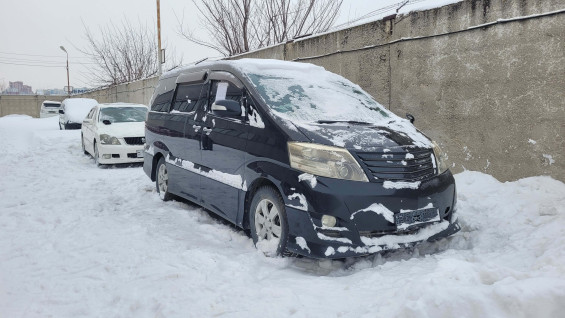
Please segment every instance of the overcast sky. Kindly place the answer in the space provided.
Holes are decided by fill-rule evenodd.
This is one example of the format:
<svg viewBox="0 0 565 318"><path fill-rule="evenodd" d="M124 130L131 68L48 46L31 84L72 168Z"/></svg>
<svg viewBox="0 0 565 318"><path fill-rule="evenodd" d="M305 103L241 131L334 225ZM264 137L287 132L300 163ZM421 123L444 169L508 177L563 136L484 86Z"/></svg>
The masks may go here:
<svg viewBox="0 0 565 318"><path fill-rule="evenodd" d="M97 0L93 1L73 0L21 0L11 1L3 0L0 13L0 84L8 85L8 81L22 81L27 85L31 85L33 89L62 88L66 85L66 70L64 66L66 55L58 46L63 46L68 50L70 61L70 81L72 87L91 87L94 85L87 79L89 60L76 49L85 48L83 23L94 31L100 26L104 26L111 21L119 23L125 18L135 23L139 19L148 23L156 28L156 0ZM184 11L186 23L198 32L199 20L195 6L191 0L161 0L161 18L162 36L169 49L174 48L178 56L182 55L184 64L206 57L220 56L216 51L191 44L177 34L178 25L175 13L180 17ZM335 24L340 24L382 7L402 0L344 0L340 16Z"/></svg>

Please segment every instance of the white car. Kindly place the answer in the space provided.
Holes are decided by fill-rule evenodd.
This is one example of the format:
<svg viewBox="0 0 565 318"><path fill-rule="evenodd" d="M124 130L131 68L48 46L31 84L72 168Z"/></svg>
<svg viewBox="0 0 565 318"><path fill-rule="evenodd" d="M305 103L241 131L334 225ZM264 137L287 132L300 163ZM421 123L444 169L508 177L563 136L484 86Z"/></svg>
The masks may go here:
<svg viewBox="0 0 565 318"><path fill-rule="evenodd" d="M71 129L81 129L81 124L83 120L87 115L92 108L98 104L97 100L85 98L68 98L63 101L59 110L59 125L60 129L64 130Z"/></svg>
<svg viewBox="0 0 565 318"><path fill-rule="evenodd" d="M82 146L84 153L92 155L97 165L143 162L143 149L145 141L145 122L148 109L145 105L138 104L116 103L111 104L100 104L94 107L87 115L82 124L81 132Z"/></svg>
<svg viewBox="0 0 565 318"><path fill-rule="evenodd" d="M40 118L44 118L56 116L59 114L59 110L61 106L61 102L46 100L42 102L40 110Z"/></svg>

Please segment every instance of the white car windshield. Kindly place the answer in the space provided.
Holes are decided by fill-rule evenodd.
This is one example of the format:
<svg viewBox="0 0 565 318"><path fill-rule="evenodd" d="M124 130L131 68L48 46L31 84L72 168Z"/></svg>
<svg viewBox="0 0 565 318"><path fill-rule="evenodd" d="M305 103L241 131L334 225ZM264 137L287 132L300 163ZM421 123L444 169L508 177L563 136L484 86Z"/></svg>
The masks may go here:
<svg viewBox="0 0 565 318"><path fill-rule="evenodd" d="M99 120L101 121L108 120L113 123L128 122L141 122L145 121L146 116L148 109L143 107L110 107L106 108L101 108Z"/></svg>
<svg viewBox="0 0 565 318"><path fill-rule="evenodd" d="M387 110L359 87L343 77L324 70L317 70L312 75L299 70L278 70L274 72L248 73L247 76L255 87L270 109L277 115L292 121L309 122L354 121L360 122L377 123L388 119L391 115Z"/></svg>

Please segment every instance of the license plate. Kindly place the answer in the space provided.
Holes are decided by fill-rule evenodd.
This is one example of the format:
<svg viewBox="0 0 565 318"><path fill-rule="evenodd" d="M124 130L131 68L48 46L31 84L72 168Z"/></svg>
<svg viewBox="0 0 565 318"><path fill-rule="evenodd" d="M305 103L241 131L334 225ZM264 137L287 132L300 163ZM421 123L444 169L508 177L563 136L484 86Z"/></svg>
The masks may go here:
<svg viewBox="0 0 565 318"><path fill-rule="evenodd" d="M138 158L142 158L143 156L143 150L138 150L136 151L137 155Z"/></svg>
<svg viewBox="0 0 565 318"><path fill-rule="evenodd" d="M439 210L436 208L427 208L418 210L403 212L395 214L395 223L398 229L405 229L409 227L414 225L426 223L435 222L440 220L439 215Z"/></svg>

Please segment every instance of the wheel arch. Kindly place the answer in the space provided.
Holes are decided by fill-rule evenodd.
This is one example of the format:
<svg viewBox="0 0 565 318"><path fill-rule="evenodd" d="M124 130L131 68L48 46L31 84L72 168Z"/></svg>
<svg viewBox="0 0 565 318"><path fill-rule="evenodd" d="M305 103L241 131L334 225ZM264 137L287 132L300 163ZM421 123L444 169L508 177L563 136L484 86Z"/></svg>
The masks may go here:
<svg viewBox="0 0 565 318"><path fill-rule="evenodd" d="M160 152L156 152L154 155L152 160L151 171L150 177L153 182L156 181L156 171L157 165L160 159L166 157Z"/></svg>
<svg viewBox="0 0 565 318"><path fill-rule="evenodd" d="M284 206L284 201L282 198L281 189L271 180L265 176L261 176L253 181L252 184L248 188L245 195L244 204L242 226L245 230L250 228L249 219L250 208L253 197L259 188L267 186L275 189L280 196Z"/></svg>

